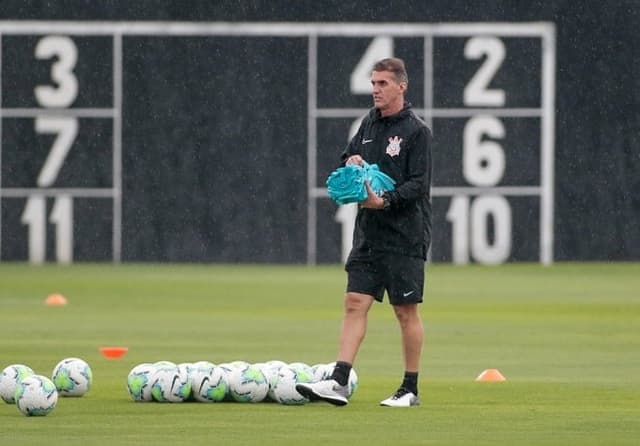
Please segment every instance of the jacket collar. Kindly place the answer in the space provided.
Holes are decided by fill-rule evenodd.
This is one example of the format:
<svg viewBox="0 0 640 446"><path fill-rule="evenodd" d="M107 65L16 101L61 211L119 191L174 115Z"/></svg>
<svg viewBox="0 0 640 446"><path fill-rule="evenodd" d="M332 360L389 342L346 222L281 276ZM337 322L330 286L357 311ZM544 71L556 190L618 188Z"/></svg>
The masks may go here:
<svg viewBox="0 0 640 446"><path fill-rule="evenodd" d="M412 107L411 103L405 100L402 110L395 114L390 116L382 117L379 109L374 108L370 111L374 120L386 120L390 122L396 121L404 117L409 114Z"/></svg>

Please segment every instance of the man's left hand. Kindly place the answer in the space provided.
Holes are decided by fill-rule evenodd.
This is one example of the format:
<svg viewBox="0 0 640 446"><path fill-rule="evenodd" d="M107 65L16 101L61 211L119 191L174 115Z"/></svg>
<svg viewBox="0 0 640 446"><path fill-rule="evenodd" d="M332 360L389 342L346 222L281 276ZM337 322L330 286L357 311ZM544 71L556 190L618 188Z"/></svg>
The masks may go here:
<svg viewBox="0 0 640 446"><path fill-rule="evenodd" d="M367 192L367 197L364 201L360 202L360 206L364 208L375 209L382 209L384 203L383 199L374 192L367 181L365 181L365 185Z"/></svg>

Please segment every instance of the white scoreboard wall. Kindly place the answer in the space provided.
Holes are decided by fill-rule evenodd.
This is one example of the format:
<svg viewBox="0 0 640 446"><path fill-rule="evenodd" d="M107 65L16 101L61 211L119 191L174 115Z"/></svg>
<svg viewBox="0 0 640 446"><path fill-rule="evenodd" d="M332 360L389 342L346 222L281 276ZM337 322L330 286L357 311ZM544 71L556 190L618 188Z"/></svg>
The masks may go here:
<svg viewBox="0 0 640 446"><path fill-rule="evenodd" d="M323 263L341 261L349 250L355 207L338 207L326 197L325 178L337 165L339 154L371 104L369 76L373 61L394 55L406 60L410 78L408 99L433 132L433 261L492 263L553 260L553 192L555 37L553 25L546 23L370 24L120 22L93 24L78 22L0 22L0 132L0 261L17 260L71 262L75 260L261 261ZM238 163L239 150L228 150L241 135L250 160ZM212 174L201 166L222 161L230 166ZM163 172L163 181L142 180L143 172ZM219 97L220 86L239 100L231 104ZM163 101L162 113L154 113L154 100ZM233 196L221 189L233 184ZM187 125L175 116L190 117ZM214 113L215 121L202 118Z"/></svg>

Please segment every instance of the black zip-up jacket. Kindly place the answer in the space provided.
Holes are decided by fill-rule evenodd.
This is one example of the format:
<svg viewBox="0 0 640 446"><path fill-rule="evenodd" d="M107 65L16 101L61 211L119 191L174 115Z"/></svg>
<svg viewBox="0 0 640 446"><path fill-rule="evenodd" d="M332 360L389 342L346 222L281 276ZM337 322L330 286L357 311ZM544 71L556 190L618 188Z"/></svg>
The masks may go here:
<svg viewBox="0 0 640 446"><path fill-rule="evenodd" d="M356 221L353 239L353 249L395 253L403 255L426 258L431 239L431 205L430 190L432 166L431 155L431 133L426 124L414 114L409 103L405 102L404 107L399 113L383 118L378 110L374 107L363 120L359 129L341 156L343 165L350 156L358 154L369 164L377 164L381 170L396 181L395 189L384 194L389 198L390 206L385 210L359 208Z"/></svg>

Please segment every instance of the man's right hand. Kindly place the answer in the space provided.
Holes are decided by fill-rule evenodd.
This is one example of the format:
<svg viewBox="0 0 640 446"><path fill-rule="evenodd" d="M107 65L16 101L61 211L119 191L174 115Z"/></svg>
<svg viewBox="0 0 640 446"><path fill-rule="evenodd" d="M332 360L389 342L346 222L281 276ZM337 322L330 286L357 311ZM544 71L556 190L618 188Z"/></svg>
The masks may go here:
<svg viewBox="0 0 640 446"><path fill-rule="evenodd" d="M360 166L364 165L364 160L360 155L356 154L351 156L347 159L345 164L347 165L351 165L355 164Z"/></svg>

